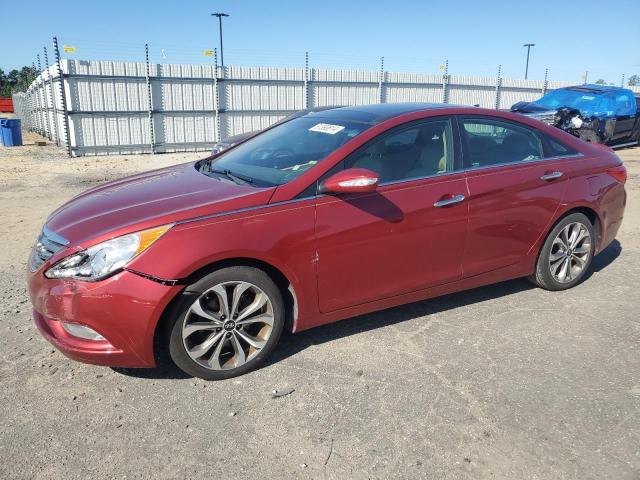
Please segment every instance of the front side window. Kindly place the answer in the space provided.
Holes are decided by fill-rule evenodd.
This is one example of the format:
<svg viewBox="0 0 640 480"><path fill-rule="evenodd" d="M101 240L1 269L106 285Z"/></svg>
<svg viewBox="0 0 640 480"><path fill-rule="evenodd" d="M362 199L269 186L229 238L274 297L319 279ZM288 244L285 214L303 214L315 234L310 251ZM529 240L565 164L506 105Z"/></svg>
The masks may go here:
<svg viewBox="0 0 640 480"><path fill-rule="evenodd" d="M624 92L617 92L611 95L611 102L613 110L614 115L621 116L634 115L636 112L636 105L635 98L632 97L632 95L623 91Z"/></svg>
<svg viewBox="0 0 640 480"><path fill-rule="evenodd" d="M290 182L317 164L338 148L370 127L370 124L343 120L333 120L326 118L301 117L286 122L254 137L215 158L203 167L202 172L209 175L226 175L241 182L251 183L260 186L280 185Z"/></svg>
<svg viewBox="0 0 640 480"><path fill-rule="evenodd" d="M462 132L465 145L464 164L466 168L479 168L492 165L537 160L544 158L544 153L542 139L535 131L523 126L518 126L514 124L497 120L481 118L462 118Z"/></svg>
<svg viewBox="0 0 640 480"><path fill-rule="evenodd" d="M452 131L450 119L424 121L404 127L383 135L345 160L345 168L365 168L380 174L380 183L414 179L441 174L452 170Z"/></svg>

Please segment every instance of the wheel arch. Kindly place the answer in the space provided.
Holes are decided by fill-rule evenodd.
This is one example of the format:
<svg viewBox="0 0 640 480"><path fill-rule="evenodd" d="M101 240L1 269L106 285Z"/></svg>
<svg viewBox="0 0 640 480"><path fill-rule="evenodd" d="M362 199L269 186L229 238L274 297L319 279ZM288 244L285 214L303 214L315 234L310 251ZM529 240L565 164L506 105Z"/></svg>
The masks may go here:
<svg viewBox="0 0 640 480"><path fill-rule="evenodd" d="M596 232L596 245L597 247L596 252L597 254L602 238L602 220L598 212L592 207L585 205L578 205L569 208L562 212L556 219L545 234L544 239L548 236L549 232L564 218L569 215L576 213L581 213L589 219Z"/></svg>
<svg viewBox="0 0 640 480"><path fill-rule="evenodd" d="M531 249L535 253L533 266L537 264L540 255L545 242L550 233L560 221L569 215L576 213L582 213L587 217L595 229L597 238L596 245L599 249L602 229L601 230L602 220L596 210L589 206L585 205L573 205L561 211L548 226ZM596 251L598 254L598 249Z"/></svg>
<svg viewBox="0 0 640 480"><path fill-rule="evenodd" d="M272 279L282 294L285 305L285 331L292 332L295 328L298 316L298 300L293 283L289 279L279 268L265 261L249 257L235 257L212 262L194 271L180 282L188 285L214 271L229 267L245 266L263 271ZM165 308L155 328L153 340L153 349L157 364L169 356L164 341L171 319L175 314L185 290L178 292Z"/></svg>

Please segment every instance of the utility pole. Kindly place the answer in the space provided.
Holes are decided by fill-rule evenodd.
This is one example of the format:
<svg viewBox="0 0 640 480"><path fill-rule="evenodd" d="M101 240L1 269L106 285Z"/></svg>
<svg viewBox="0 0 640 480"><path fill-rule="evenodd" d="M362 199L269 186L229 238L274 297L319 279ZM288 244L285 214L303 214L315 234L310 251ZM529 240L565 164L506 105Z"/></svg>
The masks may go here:
<svg viewBox="0 0 640 480"><path fill-rule="evenodd" d="M219 29L220 49L220 53L221 67L224 67L223 45L222 23L222 17L229 17L229 15L225 13L212 13L211 16L213 16L218 17L219 23Z"/></svg>
<svg viewBox="0 0 640 480"><path fill-rule="evenodd" d="M531 47L535 46L535 44L529 43L522 45L527 48L526 64L525 73L525 81L528 77L528 69L529 65L530 51Z"/></svg>

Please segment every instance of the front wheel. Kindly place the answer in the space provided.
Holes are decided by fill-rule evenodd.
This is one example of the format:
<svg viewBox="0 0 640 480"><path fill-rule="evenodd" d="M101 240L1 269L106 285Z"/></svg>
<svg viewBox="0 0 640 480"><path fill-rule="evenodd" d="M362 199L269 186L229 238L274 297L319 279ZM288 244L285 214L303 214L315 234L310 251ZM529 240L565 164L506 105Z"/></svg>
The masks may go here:
<svg viewBox="0 0 640 480"><path fill-rule="evenodd" d="M538 257L535 274L529 279L535 284L547 290L563 290L573 287L581 281L590 266L595 250L596 235L594 227L586 216L580 213L575 213L567 216L557 223L548 235Z"/></svg>
<svg viewBox="0 0 640 480"><path fill-rule="evenodd" d="M284 303L279 289L265 272L249 267L228 267L213 272L186 288L175 310L175 318L170 326L169 353L175 364L188 374L208 380L219 380L241 375L257 368L272 352L279 340L285 323Z"/></svg>

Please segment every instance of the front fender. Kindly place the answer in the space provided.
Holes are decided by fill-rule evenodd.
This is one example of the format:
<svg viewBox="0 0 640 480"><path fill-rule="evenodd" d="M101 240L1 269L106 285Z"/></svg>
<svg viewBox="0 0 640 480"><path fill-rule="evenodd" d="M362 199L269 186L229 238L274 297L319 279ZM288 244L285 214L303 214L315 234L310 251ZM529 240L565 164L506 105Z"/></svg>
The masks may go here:
<svg viewBox="0 0 640 480"><path fill-rule="evenodd" d="M314 226L315 216L315 201L311 199L285 205L269 206L238 213L177 224L147 250L129 264L128 269L161 279L184 280L200 270L215 263L231 259L252 259L265 263L281 272L291 284L296 293L300 318L317 313L315 238Z"/></svg>

